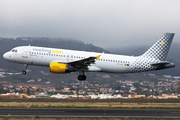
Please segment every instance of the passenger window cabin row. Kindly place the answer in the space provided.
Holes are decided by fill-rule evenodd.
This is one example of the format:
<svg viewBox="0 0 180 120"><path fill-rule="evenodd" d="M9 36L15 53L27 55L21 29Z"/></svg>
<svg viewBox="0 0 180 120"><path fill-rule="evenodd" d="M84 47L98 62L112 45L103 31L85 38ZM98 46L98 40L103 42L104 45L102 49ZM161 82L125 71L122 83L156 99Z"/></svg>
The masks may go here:
<svg viewBox="0 0 180 120"><path fill-rule="evenodd" d="M66 57L65 55L57 54L41 53L35 52L30 52L30 54L43 55L52 56L56 56L59 57L57 56L62 57ZM120 63L130 63L127 61L121 61L117 60L103 59L99 59L99 61L113 62ZM75 56L71 56L71 58L80 59L85 59L85 57ZM70 56L67 55L68 58ZM16 51L17 51L17 50L16 49Z"/></svg>

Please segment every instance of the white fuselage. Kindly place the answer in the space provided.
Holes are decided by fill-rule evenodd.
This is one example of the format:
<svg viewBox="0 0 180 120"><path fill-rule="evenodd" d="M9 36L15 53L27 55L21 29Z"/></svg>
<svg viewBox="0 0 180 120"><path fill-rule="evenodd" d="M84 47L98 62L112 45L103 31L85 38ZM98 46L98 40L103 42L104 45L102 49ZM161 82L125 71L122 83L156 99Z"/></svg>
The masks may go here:
<svg viewBox="0 0 180 120"><path fill-rule="evenodd" d="M85 71L101 72L118 73L125 73L126 69L133 66L130 66L133 64L138 57L128 56L111 54L99 53L94 52L90 52L71 50L62 49L50 48L43 47L27 46L21 46L19 47L13 48L13 50L18 50L15 52L9 51L3 55L4 58L10 61L22 64L25 64L39 66L44 66L49 67L50 63L53 61L57 62L66 63L81 60L87 58L96 56L101 55L99 61L97 58L95 62L96 63L94 63L90 65L88 70ZM136 68L139 69L141 68Z"/></svg>

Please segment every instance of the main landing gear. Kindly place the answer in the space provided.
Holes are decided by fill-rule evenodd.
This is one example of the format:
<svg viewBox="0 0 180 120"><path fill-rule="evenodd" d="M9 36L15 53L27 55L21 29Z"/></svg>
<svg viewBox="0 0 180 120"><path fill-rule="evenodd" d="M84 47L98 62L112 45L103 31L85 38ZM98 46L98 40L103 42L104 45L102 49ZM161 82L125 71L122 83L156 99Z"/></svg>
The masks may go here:
<svg viewBox="0 0 180 120"><path fill-rule="evenodd" d="M84 71L82 71L83 74L81 76L81 71L79 77L78 75L78 80L81 81L82 81L86 80L86 76L84 75Z"/></svg>
<svg viewBox="0 0 180 120"><path fill-rule="evenodd" d="M24 71L23 69L22 74L24 74L24 76L27 72L26 73L27 67L29 65L25 64L24 65Z"/></svg>

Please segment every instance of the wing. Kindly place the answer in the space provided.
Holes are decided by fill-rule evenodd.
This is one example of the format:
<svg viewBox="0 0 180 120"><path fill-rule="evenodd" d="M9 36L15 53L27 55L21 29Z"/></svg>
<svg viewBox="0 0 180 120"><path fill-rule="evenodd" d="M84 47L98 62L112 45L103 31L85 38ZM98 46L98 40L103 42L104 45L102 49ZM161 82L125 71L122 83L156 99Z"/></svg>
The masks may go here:
<svg viewBox="0 0 180 120"><path fill-rule="evenodd" d="M101 55L98 55L100 56L86 58L84 59L79 60L71 62L69 62L65 63L77 69L87 69L89 65L94 63L96 59L100 60L99 59Z"/></svg>

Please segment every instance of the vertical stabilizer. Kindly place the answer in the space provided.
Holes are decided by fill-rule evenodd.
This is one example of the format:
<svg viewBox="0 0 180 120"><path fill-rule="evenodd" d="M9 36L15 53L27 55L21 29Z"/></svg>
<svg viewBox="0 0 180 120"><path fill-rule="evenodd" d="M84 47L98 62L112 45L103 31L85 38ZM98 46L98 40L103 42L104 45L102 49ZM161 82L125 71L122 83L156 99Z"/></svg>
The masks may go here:
<svg viewBox="0 0 180 120"><path fill-rule="evenodd" d="M157 42L142 55L144 57L151 58L163 61L163 59L164 61L167 55L172 41L174 36L174 33L165 33Z"/></svg>

